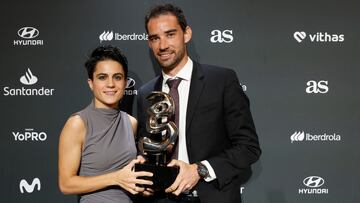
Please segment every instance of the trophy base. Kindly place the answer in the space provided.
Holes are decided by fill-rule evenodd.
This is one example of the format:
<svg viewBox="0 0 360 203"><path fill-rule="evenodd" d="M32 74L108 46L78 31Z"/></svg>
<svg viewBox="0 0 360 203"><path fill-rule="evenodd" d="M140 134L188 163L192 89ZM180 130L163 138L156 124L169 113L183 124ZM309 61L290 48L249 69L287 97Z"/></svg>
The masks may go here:
<svg viewBox="0 0 360 203"><path fill-rule="evenodd" d="M135 164L135 171L145 171L153 173L153 177L140 177L140 178L153 181L153 185L141 185L141 186L150 188L155 191L162 191L169 187L171 185L172 185L176 178L179 172L179 168L177 167L173 167L161 166L149 164Z"/></svg>

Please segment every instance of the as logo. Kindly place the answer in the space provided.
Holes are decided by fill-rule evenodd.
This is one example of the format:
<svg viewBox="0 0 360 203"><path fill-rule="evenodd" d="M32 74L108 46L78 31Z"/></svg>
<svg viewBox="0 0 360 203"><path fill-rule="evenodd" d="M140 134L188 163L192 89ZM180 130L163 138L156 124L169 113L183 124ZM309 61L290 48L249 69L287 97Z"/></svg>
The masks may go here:
<svg viewBox="0 0 360 203"><path fill-rule="evenodd" d="M233 40L233 35L232 37L233 31L231 30L223 30L225 31L218 30L215 30L211 31L211 33L212 37L210 39L211 42L214 43L231 43Z"/></svg>
<svg viewBox="0 0 360 203"><path fill-rule="evenodd" d="M323 94L328 92L329 91L328 82L329 81L326 81L322 80L318 82L313 80L311 80L307 82L307 86L306 91L308 93L321 93Z"/></svg>
<svg viewBox="0 0 360 203"><path fill-rule="evenodd" d="M32 193L37 185L37 190L40 191L41 187L40 179L38 178L34 178L31 184L30 184L24 179L21 180L19 186L21 194L22 193L24 193L24 188L27 193Z"/></svg>

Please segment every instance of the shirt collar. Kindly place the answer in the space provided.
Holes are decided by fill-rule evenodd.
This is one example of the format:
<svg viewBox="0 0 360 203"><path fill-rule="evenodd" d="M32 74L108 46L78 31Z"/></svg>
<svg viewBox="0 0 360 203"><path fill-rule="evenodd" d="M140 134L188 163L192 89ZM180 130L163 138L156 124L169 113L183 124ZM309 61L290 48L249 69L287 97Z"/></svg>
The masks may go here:
<svg viewBox="0 0 360 203"><path fill-rule="evenodd" d="M188 59L185 65L184 66L178 73L175 77L170 77L172 76L166 75L162 70L163 81L165 82L169 79L180 78L187 81L190 81L192 73L193 67L193 62L188 56Z"/></svg>

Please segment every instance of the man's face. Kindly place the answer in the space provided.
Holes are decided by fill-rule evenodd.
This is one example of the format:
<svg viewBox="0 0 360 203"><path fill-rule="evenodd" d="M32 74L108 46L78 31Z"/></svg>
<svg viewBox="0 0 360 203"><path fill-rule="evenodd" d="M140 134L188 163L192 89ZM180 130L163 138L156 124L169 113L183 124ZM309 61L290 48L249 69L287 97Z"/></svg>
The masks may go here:
<svg viewBox="0 0 360 203"><path fill-rule="evenodd" d="M149 45L153 52L155 57L159 63L163 68L166 73L172 70L181 68L186 64L187 58L186 44L191 38L191 31L190 27L186 27L185 33L181 28L175 16L171 14L166 14L150 19L147 25L148 31L148 41Z"/></svg>

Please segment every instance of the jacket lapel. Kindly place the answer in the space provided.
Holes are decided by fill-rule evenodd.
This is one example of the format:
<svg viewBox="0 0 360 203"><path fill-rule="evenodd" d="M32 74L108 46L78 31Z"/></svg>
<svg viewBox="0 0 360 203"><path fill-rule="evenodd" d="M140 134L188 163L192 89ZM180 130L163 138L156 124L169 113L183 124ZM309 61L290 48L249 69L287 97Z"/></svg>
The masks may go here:
<svg viewBox="0 0 360 203"><path fill-rule="evenodd" d="M186 127L186 131L187 131L190 125L200 97L203 90L204 84L205 84L203 71L201 67L201 65L194 61L193 66L193 70L192 74L190 87L189 94L187 110Z"/></svg>
<svg viewBox="0 0 360 203"><path fill-rule="evenodd" d="M162 75L163 74L159 75L157 80L156 81L154 85L154 91L162 91L162 85L163 79Z"/></svg>

